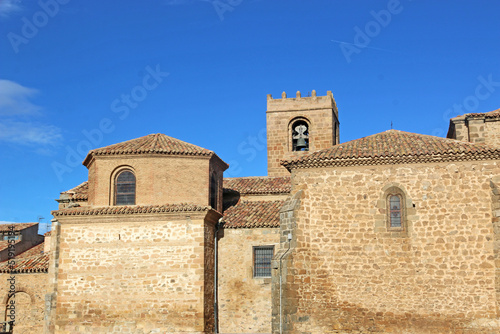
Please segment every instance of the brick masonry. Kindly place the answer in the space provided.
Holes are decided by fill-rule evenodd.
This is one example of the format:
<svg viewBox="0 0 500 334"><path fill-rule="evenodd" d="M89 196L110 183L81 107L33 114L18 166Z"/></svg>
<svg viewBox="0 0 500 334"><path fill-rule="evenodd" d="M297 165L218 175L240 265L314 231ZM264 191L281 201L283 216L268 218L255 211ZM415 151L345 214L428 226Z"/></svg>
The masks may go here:
<svg viewBox="0 0 500 334"><path fill-rule="evenodd" d="M122 156L98 156L89 166L89 179L88 204L95 206L106 206L113 205L114 192L113 181L119 171L123 169L130 169L134 171L136 178L136 205L153 205L191 203L202 205L209 205L209 173L216 170L218 185L222 185L223 173L223 168L213 160L203 156L199 157L182 156L176 157L150 154L152 155ZM218 186L219 199L222 199L222 186ZM220 200L217 209L221 211L222 200Z"/></svg>

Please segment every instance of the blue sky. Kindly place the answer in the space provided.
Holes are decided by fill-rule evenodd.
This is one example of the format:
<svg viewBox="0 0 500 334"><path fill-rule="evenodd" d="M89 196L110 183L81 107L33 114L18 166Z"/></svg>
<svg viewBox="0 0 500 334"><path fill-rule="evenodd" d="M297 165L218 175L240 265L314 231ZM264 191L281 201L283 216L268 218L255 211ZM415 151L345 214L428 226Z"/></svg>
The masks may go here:
<svg viewBox="0 0 500 334"><path fill-rule="evenodd" d="M431 0L349 1L332 0L326 1L191 0L99 1L52 0L30 1L0 0L0 167L0 221L29 222L42 216L49 222L60 192L74 187L87 179L87 169L81 165L87 150L158 132L213 150L231 165L227 176L266 175L265 124L266 95L280 96L283 91L293 97L298 89L305 94L314 89L322 96L331 89L339 107L341 143L390 129L392 122L395 129L445 137L449 118L464 112L484 112L500 108L500 5L498 1Z"/></svg>

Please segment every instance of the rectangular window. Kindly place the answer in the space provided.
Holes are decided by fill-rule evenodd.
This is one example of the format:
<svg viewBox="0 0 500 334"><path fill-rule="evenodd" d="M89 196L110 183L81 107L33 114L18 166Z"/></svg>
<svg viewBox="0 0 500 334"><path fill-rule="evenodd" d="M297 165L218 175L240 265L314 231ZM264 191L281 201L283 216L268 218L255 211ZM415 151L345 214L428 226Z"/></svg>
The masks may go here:
<svg viewBox="0 0 500 334"><path fill-rule="evenodd" d="M20 236L19 235L15 236L11 236L5 235L3 236L3 240L20 240Z"/></svg>
<svg viewBox="0 0 500 334"><path fill-rule="evenodd" d="M271 277L271 262L274 252L274 246L259 246L253 248L254 270L254 277Z"/></svg>

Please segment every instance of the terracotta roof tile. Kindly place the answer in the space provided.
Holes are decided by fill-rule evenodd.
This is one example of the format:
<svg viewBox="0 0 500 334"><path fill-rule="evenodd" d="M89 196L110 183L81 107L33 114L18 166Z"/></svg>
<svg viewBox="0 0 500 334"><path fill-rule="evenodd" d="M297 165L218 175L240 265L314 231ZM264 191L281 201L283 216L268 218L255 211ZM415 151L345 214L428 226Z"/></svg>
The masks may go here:
<svg viewBox="0 0 500 334"><path fill-rule="evenodd" d="M43 254L44 250L44 242L41 243L17 255L15 258L25 258L34 256L38 255Z"/></svg>
<svg viewBox="0 0 500 334"><path fill-rule="evenodd" d="M78 207L67 209L63 209L55 211L52 211L52 215L56 216L68 216L91 215L103 215L126 214L143 214L152 213L175 212L209 211L212 208L208 206L201 206L193 204L188 204L184 203L182 204L152 205L153 206L119 206L99 207L95 208L91 207Z"/></svg>
<svg viewBox="0 0 500 334"><path fill-rule="evenodd" d="M29 273L48 272L49 260L48 254L41 254L19 259L15 258L15 266L9 266L8 261L0 262L0 273Z"/></svg>
<svg viewBox="0 0 500 334"><path fill-rule="evenodd" d="M470 113L455 117L456 118L452 118L452 120L456 120L455 119L464 117L467 118L479 118L483 117L488 118L499 118L500 116L500 109L497 109L492 111L483 113Z"/></svg>
<svg viewBox="0 0 500 334"><path fill-rule="evenodd" d="M263 227L278 228L280 225L280 210L284 203L281 199L277 201L242 201L226 210L224 214L224 219L226 223L223 227L227 228L265 228Z"/></svg>
<svg viewBox="0 0 500 334"><path fill-rule="evenodd" d="M2 251L8 248L9 242L8 240L0 240L0 251ZM15 240L14 245L19 243L22 241L20 240Z"/></svg>
<svg viewBox="0 0 500 334"><path fill-rule="evenodd" d="M160 154L181 155L204 156L216 155L213 151L167 136L163 134L157 133L119 143L96 149L90 151L82 164L87 165L92 156L109 155L143 154Z"/></svg>
<svg viewBox="0 0 500 334"><path fill-rule="evenodd" d="M85 181L79 185L69 190L62 192L62 194L69 194L73 200L80 201L87 201L88 199L88 181Z"/></svg>
<svg viewBox="0 0 500 334"><path fill-rule="evenodd" d="M20 231L38 224L39 223L16 223L12 224L0 224L0 232L6 232L10 231L10 227L13 226L14 226L14 231Z"/></svg>
<svg viewBox="0 0 500 334"><path fill-rule="evenodd" d="M51 231L49 231L45 233L44 236L51 236Z"/></svg>
<svg viewBox="0 0 500 334"><path fill-rule="evenodd" d="M241 194L278 194L289 193L291 190L291 184L290 177L240 177L238 178L224 178L223 186L226 191L235 191Z"/></svg>
<svg viewBox="0 0 500 334"><path fill-rule="evenodd" d="M322 150L294 160L282 161L282 165L288 169L299 168L331 166L366 165L372 165L402 163L435 162L494 159L500 159L500 149L483 144L469 143L451 139L394 130L384 132L351 141Z"/></svg>

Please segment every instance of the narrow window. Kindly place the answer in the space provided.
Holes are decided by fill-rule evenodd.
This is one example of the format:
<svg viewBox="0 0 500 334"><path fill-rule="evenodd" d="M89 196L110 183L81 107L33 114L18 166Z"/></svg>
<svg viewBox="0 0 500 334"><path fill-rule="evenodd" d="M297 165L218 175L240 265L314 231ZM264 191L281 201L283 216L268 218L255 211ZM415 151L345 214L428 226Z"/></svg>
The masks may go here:
<svg viewBox="0 0 500 334"><path fill-rule="evenodd" d="M390 227L393 228L401 228L402 226L402 216L401 201L401 197L398 195L391 195L389 196L390 214Z"/></svg>
<svg viewBox="0 0 500 334"><path fill-rule="evenodd" d="M217 201L218 203L217 197L218 193L217 180L215 173L214 172L211 176L210 183L210 205L213 209L217 210Z"/></svg>
<svg viewBox="0 0 500 334"><path fill-rule="evenodd" d="M274 246L260 246L258 247L254 247L254 277L271 277L271 261L273 256L274 250Z"/></svg>
<svg viewBox="0 0 500 334"><path fill-rule="evenodd" d="M120 172L116 179L115 188L115 205L135 205L136 199L135 200L136 190L136 179L133 173L128 170Z"/></svg>
<svg viewBox="0 0 500 334"><path fill-rule="evenodd" d="M303 120L299 120L292 124L292 151L309 151L309 128L307 123Z"/></svg>

